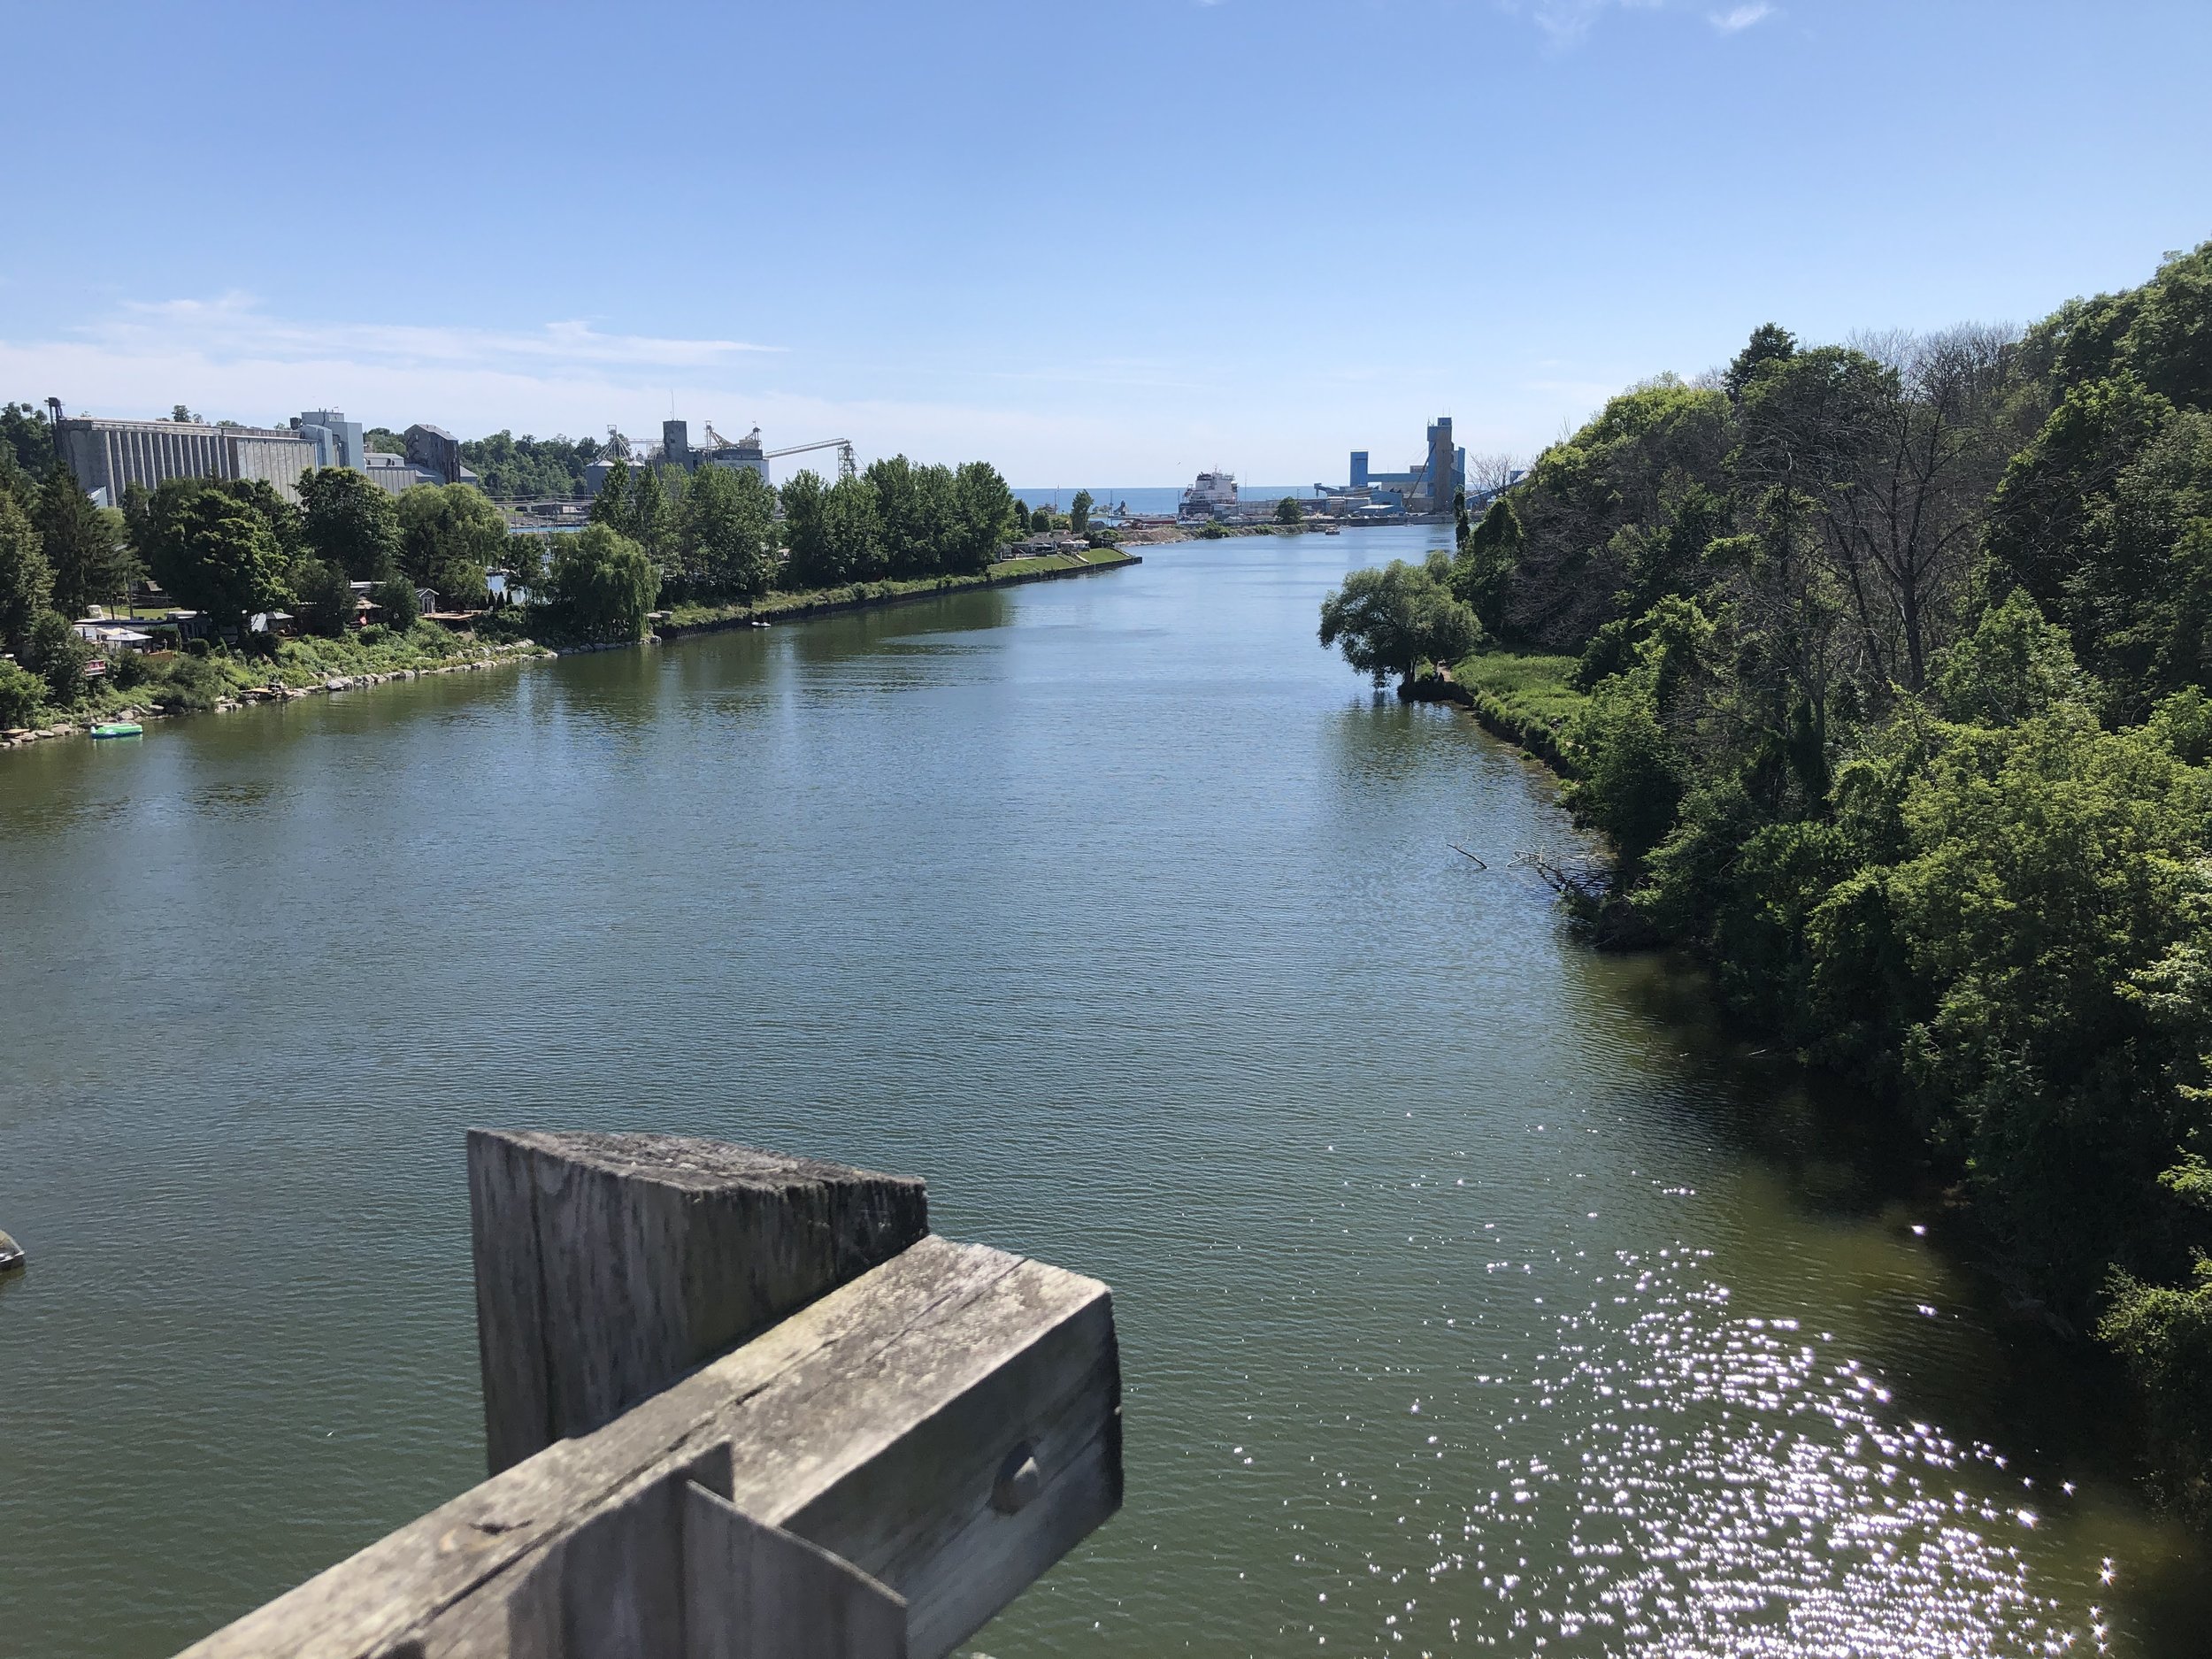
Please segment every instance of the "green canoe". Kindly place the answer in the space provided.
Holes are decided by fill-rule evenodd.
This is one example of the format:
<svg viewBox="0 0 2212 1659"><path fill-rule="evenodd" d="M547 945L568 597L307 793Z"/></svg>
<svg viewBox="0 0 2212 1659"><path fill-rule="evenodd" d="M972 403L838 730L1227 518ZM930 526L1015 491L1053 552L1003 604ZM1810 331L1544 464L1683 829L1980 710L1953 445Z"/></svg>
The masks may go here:
<svg viewBox="0 0 2212 1659"><path fill-rule="evenodd" d="M97 724L91 728L90 734L93 739L108 739L142 735L143 727L141 724L127 722Z"/></svg>

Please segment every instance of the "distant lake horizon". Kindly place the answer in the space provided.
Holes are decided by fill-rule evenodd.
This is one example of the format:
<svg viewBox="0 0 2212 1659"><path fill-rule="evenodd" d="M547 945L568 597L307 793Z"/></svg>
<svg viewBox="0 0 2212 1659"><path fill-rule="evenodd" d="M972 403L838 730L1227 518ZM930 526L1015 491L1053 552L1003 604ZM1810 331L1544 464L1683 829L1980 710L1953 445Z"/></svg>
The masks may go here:
<svg viewBox="0 0 2212 1659"><path fill-rule="evenodd" d="M1125 504L1132 514L1174 513L1189 483L1174 485L1134 487L1096 486L1081 484L1051 487L1014 488L1013 494L1031 506L1051 505L1056 511L1065 512L1078 493L1087 488L1100 511ZM1305 501L1318 498L1314 484L1246 486L1239 483L1240 498L1247 502L1274 502L1287 495Z"/></svg>

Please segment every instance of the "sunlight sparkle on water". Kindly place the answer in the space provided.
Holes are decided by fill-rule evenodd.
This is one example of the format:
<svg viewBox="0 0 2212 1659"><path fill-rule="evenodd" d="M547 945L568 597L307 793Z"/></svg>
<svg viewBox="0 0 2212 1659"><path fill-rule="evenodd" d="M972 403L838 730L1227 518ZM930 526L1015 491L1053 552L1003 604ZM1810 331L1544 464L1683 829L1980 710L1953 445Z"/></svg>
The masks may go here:
<svg viewBox="0 0 2212 1659"><path fill-rule="evenodd" d="M1889 1391L1862 1364L1801 1335L1797 1321L1734 1316L1724 1288L1699 1274L1703 1251L1675 1249L1663 1260L1618 1252L1620 1294L1555 1318L1555 1335L1528 1376L1497 1379L1524 1388L1563 1431L1555 1450L1489 1459L1481 1476L1428 1488L1447 1508L1425 1536L1435 1552L1425 1571L1367 1567L1386 1584L1422 1578L1460 1607L1488 1601L1495 1611L1480 1630L1430 1629L1424 1640L1502 1648L1746 1659L1960 1659L1963 1655L2063 1654L2082 1636L2102 1640L2097 1609L2080 1617L2030 1587L2030 1566L2014 1540L2039 1522L2037 1511L1970 1494L1967 1465L2001 1466L1992 1448L1955 1443L1928 1423L1893 1421ZM1425 1621L1417 1596L1375 1605L1386 1646ZM1519 1415L1473 1432L1476 1444L1504 1445Z"/></svg>

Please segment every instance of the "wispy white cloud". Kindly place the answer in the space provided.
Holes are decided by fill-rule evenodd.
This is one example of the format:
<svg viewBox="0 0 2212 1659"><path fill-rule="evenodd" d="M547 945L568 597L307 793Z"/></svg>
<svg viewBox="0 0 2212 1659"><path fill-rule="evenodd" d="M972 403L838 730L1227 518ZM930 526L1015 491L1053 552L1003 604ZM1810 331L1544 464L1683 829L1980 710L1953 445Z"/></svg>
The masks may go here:
<svg viewBox="0 0 2212 1659"><path fill-rule="evenodd" d="M1578 43L1607 12L1616 10L1655 10L1663 8L1667 0L1498 0L1502 9L1514 14L1526 13L1555 47L1564 48Z"/></svg>
<svg viewBox="0 0 2212 1659"><path fill-rule="evenodd" d="M579 364L691 370L726 363L743 354L776 349L748 342L714 339L674 339L602 333L582 320L552 321L535 332L378 324L309 324L273 317L250 295L233 291L217 298L126 303L118 313L76 331L88 342L127 351L153 345L189 349L217 361L263 358L284 360L325 357L403 366Z"/></svg>
<svg viewBox="0 0 2212 1659"><path fill-rule="evenodd" d="M1732 34L1749 28L1774 14L1777 8L1763 0L1756 3L1740 4L1726 12L1709 13L1708 21L1722 34Z"/></svg>
<svg viewBox="0 0 2212 1659"><path fill-rule="evenodd" d="M1693 11L1674 0L1496 0L1502 10L1512 15L1525 15L1542 31L1552 47L1563 50L1582 42L1607 15L1617 11L1673 11L1679 16ZM1744 30L1778 13L1778 8L1768 0L1748 0L1728 10L1706 12L1706 21L1724 35Z"/></svg>
<svg viewBox="0 0 2212 1659"><path fill-rule="evenodd" d="M114 305L71 326L29 334L16 319L0 319L0 388L35 400L56 395L72 414L157 418L180 400L210 416L270 425L307 408L334 407L371 425L436 424L468 438L503 428L538 434L649 434L671 413L735 436L758 423L772 448L829 437L850 437L864 459L901 451L925 462L988 458L1015 482L1170 483L1218 462L1258 482L1341 477L1346 448L1370 445L1417 455L1421 411L1459 409L1463 438L1472 449L1529 450L1562 423L1575 425L1619 384L1611 365L1548 364L1524 374L1485 367L1363 362L1323 373L1303 364L1266 368L1142 352L990 359L794 347L771 352L739 342L618 333L605 323L541 325L525 319L490 328L303 320L237 295Z"/></svg>
<svg viewBox="0 0 2212 1659"><path fill-rule="evenodd" d="M0 334L0 384L33 396L58 396L70 413L136 418L162 415L180 400L211 416L275 425L304 408L335 407L366 423L397 427L424 420L469 436L499 429L586 435L617 422L626 432L653 431L674 399L695 434L705 420L733 436L758 423L774 443L849 435L866 457L900 450L929 461L989 457L1004 468L1044 472L1046 457L1108 450L1120 435L1115 413L1037 406L1035 393L1005 397L969 387L941 398L826 395L818 371L800 371L797 357L741 342L615 334L579 321L516 330L303 321L273 315L249 296L131 303L44 339ZM1102 377L1133 379L1142 366L1107 364ZM777 384L803 375L803 386Z"/></svg>

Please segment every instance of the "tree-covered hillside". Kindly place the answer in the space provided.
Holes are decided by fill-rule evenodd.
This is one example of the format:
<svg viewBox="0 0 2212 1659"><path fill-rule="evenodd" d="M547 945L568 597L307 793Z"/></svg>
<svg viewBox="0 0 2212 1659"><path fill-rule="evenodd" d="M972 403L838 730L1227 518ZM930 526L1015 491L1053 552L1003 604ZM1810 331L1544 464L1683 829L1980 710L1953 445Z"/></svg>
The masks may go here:
<svg viewBox="0 0 2212 1659"><path fill-rule="evenodd" d="M1732 1002L1820 1063L1855 1075L1908 1106L1939 1173L1962 1190L2014 1295L2114 1346L2140 1387L2165 1494L2202 1519L2212 1511L2212 244L2169 259L2142 288L2068 303L2024 333L1981 326L1809 347L1769 324L1721 373L1639 385L1535 462L1527 480L1463 536L1448 582L1509 649L1575 656L1581 707L1555 733L1575 813L1611 839L1617 871L1598 920L1617 934L1687 943L1707 956Z"/></svg>

